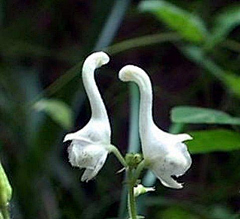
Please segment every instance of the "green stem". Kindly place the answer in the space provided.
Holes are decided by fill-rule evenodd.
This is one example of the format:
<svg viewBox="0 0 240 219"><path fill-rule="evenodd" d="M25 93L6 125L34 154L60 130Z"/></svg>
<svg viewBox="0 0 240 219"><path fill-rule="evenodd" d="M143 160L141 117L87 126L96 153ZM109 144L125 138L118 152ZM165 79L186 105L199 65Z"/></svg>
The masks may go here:
<svg viewBox="0 0 240 219"><path fill-rule="evenodd" d="M32 106L42 98L51 96L54 94L67 84L77 76L81 70L83 62L84 61L80 61L80 62L71 68L64 74L51 84L44 90L40 93L31 101L27 104L26 108L27 108L34 109L30 107Z"/></svg>
<svg viewBox="0 0 240 219"><path fill-rule="evenodd" d="M234 40L228 39L227 39L221 43L222 46L226 48L235 52L238 52L239 54L240 50L240 43Z"/></svg>
<svg viewBox="0 0 240 219"><path fill-rule="evenodd" d="M157 44L160 43L173 41L177 41L181 40L181 37L177 34L170 32L171 33L167 33L153 34L144 36L131 39L120 42L106 48L105 50L109 53L113 55L113 54L117 54L127 50L140 47Z"/></svg>
<svg viewBox="0 0 240 219"><path fill-rule="evenodd" d="M130 83L130 121L129 134L128 153L134 152L136 153L139 151L140 147L139 137L138 130L138 120L139 114L138 110L139 102L139 93L137 85L133 83ZM121 195L121 200L120 205L118 218L126 218L127 213L126 208L126 207L128 200L128 194L127 196L128 191L126 187L124 187L124 188ZM127 178L127 175L125 175L125 178Z"/></svg>
<svg viewBox="0 0 240 219"><path fill-rule="evenodd" d="M139 118L139 91L137 85L134 83L130 83L130 119L129 117L130 122L129 133L129 137L128 152L131 153L135 153L139 152L140 145L139 138L138 128Z"/></svg>
<svg viewBox="0 0 240 219"><path fill-rule="evenodd" d="M116 147L112 145L110 145L109 148L110 152L112 152L117 158L122 165L123 165L126 169L128 165L127 164L125 160L120 152L117 147Z"/></svg>
<svg viewBox="0 0 240 219"><path fill-rule="evenodd" d="M136 182L138 179L140 175L143 170L147 165L147 162L144 160L142 160L138 165L136 169L135 174L133 180L134 178L134 182Z"/></svg>
<svg viewBox="0 0 240 219"><path fill-rule="evenodd" d="M134 190L135 180L133 180L132 169L128 169L128 205L129 215L130 219L137 219L136 207L136 203L134 195Z"/></svg>

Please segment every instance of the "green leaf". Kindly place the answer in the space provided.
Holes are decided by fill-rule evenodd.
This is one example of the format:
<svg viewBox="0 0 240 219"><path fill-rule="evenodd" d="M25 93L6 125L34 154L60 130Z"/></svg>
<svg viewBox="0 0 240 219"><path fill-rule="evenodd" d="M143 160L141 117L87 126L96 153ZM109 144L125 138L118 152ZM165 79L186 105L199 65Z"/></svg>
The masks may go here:
<svg viewBox="0 0 240 219"><path fill-rule="evenodd" d="M73 123L73 113L69 106L65 103L62 101L55 99L42 99L34 104L34 108L35 110L40 112L44 112L50 117L58 124L62 127L66 129L68 129L72 127Z"/></svg>
<svg viewBox="0 0 240 219"><path fill-rule="evenodd" d="M240 5L237 5L233 7L232 6L227 8L222 12L218 15L216 17L214 20L214 23L212 36L210 39L211 43L214 44L218 43L226 38L231 31L236 27L240 25Z"/></svg>
<svg viewBox="0 0 240 219"><path fill-rule="evenodd" d="M195 15L180 8L174 5L164 1L144 1L140 3L140 10L144 12L149 12L153 14L161 21L167 25L172 29L176 31L186 40L197 43L202 42L206 38L207 32L205 26L203 22L200 18Z"/></svg>
<svg viewBox="0 0 240 219"><path fill-rule="evenodd" d="M180 106L178 107L174 107L171 112L171 120L176 123L188 123L197 124L201 123L212 124L223 124L236 125L240 125L240 118L233 117L226 113L221 111L206 108L194 107L184 106Z"/></svg>
<svg viewBox="0 0 240 219"><path fill-rule="evenodd" d="M240 149L240 133L228 130L222 129L220 129L216 130L212 130L196 131L188 133L193 137L192 141L185 142L188 146L189 151L194 154L205 153L215 152L219 151L226 152Z"/></svg>
<svg viewBox="0 0 240 219"><path fill-rule="evenodd" d="M232 73L233 72L229 72L223 75L223 76L225 84L229 87L232 92L233 93L239 97L240 97L240 76L237 75Z"/></svg>
<svg viewBox="0 0 240 219"><path fill-rule="evenodd" d="M180 48L184 55L191 60L209 72L222 82L222 83L228 90L239 98L240 96L240 85L239 87L240 81L240 76L235 74L235 73L227 71L213 61L206 55L202 49L196 46L183 46Z"/></svg>
<svg viewBox="0 0 240 219"><path fill-rule="evenodd" d="M176 206L170 206L172 207L167 207L166 209L159 211L158 215L157 213L157 218L161 218L166 219L166 218L183 219L187 219L185 218L192 219L199 219L200 217L192 213L188 210L183 208L184 207Z"/></svg>

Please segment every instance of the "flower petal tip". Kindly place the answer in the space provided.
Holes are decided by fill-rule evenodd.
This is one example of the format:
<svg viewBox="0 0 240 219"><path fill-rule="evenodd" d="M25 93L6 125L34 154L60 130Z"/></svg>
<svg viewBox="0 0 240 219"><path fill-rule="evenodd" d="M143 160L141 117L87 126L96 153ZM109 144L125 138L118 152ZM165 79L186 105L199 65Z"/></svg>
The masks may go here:
<svg viewBox="0 0 240 219"><path fill-rule="evenodd" d="M181 189L183 188L183 184L185 183L179 183L174 179L172 177L170 178L166 181L164 180L159 178L159 179L164 186L174 189Z"/></svg>
<svg viewBox="0 0 240 219"><path fill-rule="evenodd" d="M63 140L63 142L68 142L66 141L72 140L71 134L67 134L67 136L66 134Z"/></svg>
<svg viewBox="0 0 240 219"><path fill-rule="evenodd" d="M133 77L131 75L135 72L141 71L143 70L138 67L133 65L127 65L123 67L119 72L119 79L123 81L131 81L129 80Z"/></svg>
<svg viewBox="0 0 240 219"><path fill-rule="evenodd" d="M93 179L97 174L97 172L95 170L91 169L86 169L83 174L81 178L81 181L84 182L88 182L88 181Z"/></svg>
<svg viewBox="0 0 240 219"><path fill-rule="evenodd" d="M98 67L99 67L106 64L110 61L110 57L104 52L100 51L102 52L97 52L96 54L98 62L97 68Z"/></svg>
<svg viewBox="0 0 240 219"><path fill-rule="evenodd" d="M191 136L188 134L184 134L186 133L182 134L178 134L176 135L178 140L178 141L183 142L188 140L192 140L193 139L192 136Z"/></svg>
<svg viewBox="0 0 240 219"><path fill-rule="evenodd" d="M95 52L88 56L85 61L84 63L84 67L83 68L91 66L94 66L94 68L98 68L102 66L103 65L107 64L110 60L109 56L104 52L102 51L98 52Z"/></svg>

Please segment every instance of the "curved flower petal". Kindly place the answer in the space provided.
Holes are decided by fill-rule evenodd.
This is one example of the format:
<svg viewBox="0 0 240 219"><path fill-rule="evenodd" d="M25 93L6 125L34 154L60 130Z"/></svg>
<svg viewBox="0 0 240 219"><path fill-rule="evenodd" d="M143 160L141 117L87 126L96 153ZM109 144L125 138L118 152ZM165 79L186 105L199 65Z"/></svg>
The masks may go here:
<svg viewBox="0 0 240 219"><path fill-rule="evenodd" d="M149 163L149 167L161 182L165 186L178 189L183 186L171 177L175 176L177 177L182 175L190 168L192 161L187 149L186 145L181 142L192 139L191 135L185 134L178 134L176 135L167 133L158 128L155 124L152 117L152 88L150 79L145 71L140 68L136 66L131 65L127 65L120 70L119 74L119 78L123 81L132 81L136 83L139 87L141 100L140 100L139 123L139 131L141 140L144 159Z"/></svg>
<svg viewBox="0 0 240 219"><path fill-rule="evenodd" d="M89 56L85 61L83 65L82 76L84 86L89 99L90 104L92 113L91 119L89 121L83 128L76 132L67 134L64 138L64 142L67 141L72 141L68 149L69 161L71 164L73 166L86 169L83 174L81 180L84 181L88 181L95 177L98 173L104 164L108 155L109 151L108 147L111 143L110 139L111 135L111 130L109 121L105 106L102 99L94 79L94 70L99 67L109 62L109 56L103 52L96 52Z"/></svg>
<svg viewBox="0 0 240 219"><path fill-rule="evenodd" d="M154 159L150 168L161 182L162 182L162 184L168 187L175 188L177 189L182 188L182 183L178 183L177 181L172 178L172 176L176 176L177 177L181 176L188 170L192 163L191 158L188 152L187 151L186 145L182 143L179 143L173 147L166 155L162 156L156 156Z"/></svg>
<svg viewBox="0 0 240 219"><path fill-rule="evenodd" d="M73 140L71 144L68 149L69 157L69 161L71 164L73 166L81 168L86 168L86 169L81 179L83 181L87 181L95 177L100 170L104 164L106 160L108 152L107 149L105 149L104 145L95 145L84 142L77 140Z"/></svg>

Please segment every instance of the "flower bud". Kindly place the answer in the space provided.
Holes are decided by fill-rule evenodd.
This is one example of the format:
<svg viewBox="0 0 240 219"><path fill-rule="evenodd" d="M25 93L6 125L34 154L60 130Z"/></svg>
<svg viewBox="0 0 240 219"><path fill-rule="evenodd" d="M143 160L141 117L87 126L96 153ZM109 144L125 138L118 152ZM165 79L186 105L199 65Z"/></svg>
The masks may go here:
<svg viewBox="0 0 240 219"><path fill-rule="evenodd" d="M0 162L0 207L4 207L7 206L12 196L12 189L7 177L3 168Z"/></svg>
<svg viewBox="0 0 240 219"><path fill-rule="evenodd" d="M136 168L138 165L142 160L142 155L138 153L135 154L131 153L127 153L125 157L126 163L127 163L129 167L134 168Z"/></svg>
<svg viewBox="0 0 240 219"><path fill-rule="evenodd" d="M145 187L141 184L138 184L137 187L134 187L134 196L136 197L142 194L144 194L150 191L155 191L155 188L153 187Z"/></svg>

